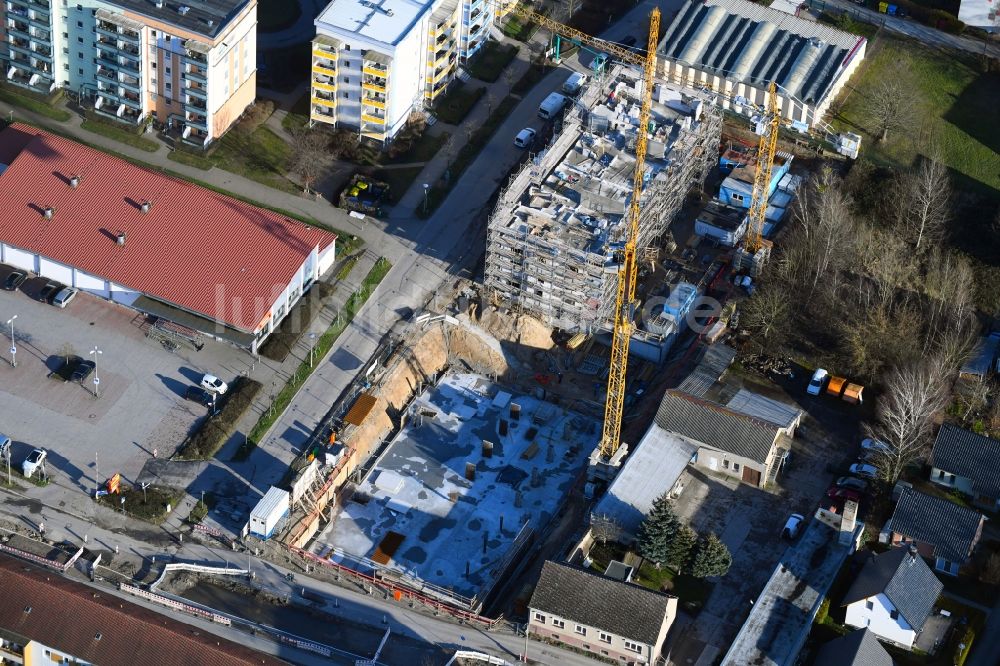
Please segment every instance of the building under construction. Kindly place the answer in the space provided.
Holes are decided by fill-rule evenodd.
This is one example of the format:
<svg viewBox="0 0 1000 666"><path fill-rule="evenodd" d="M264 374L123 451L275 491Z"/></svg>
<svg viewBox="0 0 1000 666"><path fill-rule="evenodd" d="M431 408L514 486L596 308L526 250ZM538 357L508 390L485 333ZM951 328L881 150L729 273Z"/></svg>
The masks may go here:
<svg viewBox="0 0 1000 666"><path fill-rule="evenodd" d="M630 202L640 110L642 81L640 73L616 65L608 75L586 87L562 119L562 127L546 150L531 159L502 192L488 226L485 286L496 303L535 315L553 328L590 333L602 328L613 314L619 259L627 228L625 216ZM691 188L703 181L718 157L722 120L717 110L660 82L654 90L638 246L641 254L656 249Z"/></svg>

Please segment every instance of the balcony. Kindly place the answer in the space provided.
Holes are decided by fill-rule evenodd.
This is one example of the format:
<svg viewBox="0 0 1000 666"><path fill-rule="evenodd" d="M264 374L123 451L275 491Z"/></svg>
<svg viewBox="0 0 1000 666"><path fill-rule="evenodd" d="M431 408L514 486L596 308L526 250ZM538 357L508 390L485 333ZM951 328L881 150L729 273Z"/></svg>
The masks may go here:
<svg viewBox="0 0 1000 666"><path fill-rule="evenodd" d="M384 140L386 135L384 125L370 125L362 122L361 129L361 133L363 137L380 140Z"/></svg>
<svg viewBox="0 0 1000 666"><path fill-rule="evenodd" d="M318 59L313 61L312 71L317 74L335 78L337 75L336 62L324 59Z"/></svg>
<svg viewBox="0 0 1000 666"><path fill-rule="evenodd" d="M185 123L190 126L207 130L207 117L202 114L191 112L187 112L185 115Z"/></svg>
<svg viewBox="0 0 1000 666"><path fill-rule="evenodd" d="M382 96L365 94L362 98L362 105L369 106L379 109L384 110L386 107L387 100L385 96Z"/></svg>
<svg viewBox="0 0 1000 666"><path fill-rule="evenodd" d="M119 77L119 84L126 89L137 92L141 92L143 88L141 79L122 73Z"/></svg>
<svg viewBox="0 0 1000 666"><path fill-rule="evenodd" d="M313 94L311 97L311 103L314 105L334 109L336 106L336 100L335 96L321 96L317 94Z"/></svg>
<svg viewBox="0 0 1000 666"><path fill-rule="evenodd" d="M362 111L361 118L363 123L367 123L378 128L379 131L385 131L386 116L383 114L377 114L373 112Z"/></svg>
<svg viewBox="0 0 1000 666"><path fill-rule="evenodd" d="M186 94L184 104L185 109L203 113L207 110L207 105L205 101Z"/></svg>
<svg viewBox="0 0 1000 666"><path fill-rule="evenodd" d="M115 105L120 104L120 98L116 91L110 89L98 87L97 92L97 98L95 102L95 109L99 109L104 108L110 101Z"/></svg>
<svg viewBox="0 0 1000 666"><path fill-rule="evenodd" d="M388 75L388 67L371 62L365 61L363 64L363 73L375 78L387 79Z"/></svg>
<svg viewBox="0 0 1000 666"><path fill-rule="evenodd" d="M368 91L386 94L386 88L384 79L374 78L363 78L362 83L362 89Z"/></svg>
<svg viewBox="0 0 1000 666"><path fill-rule="evenodd" d="M314 43L312 51L312 54L314 58L336 61L339 57L337 51L334 49L321 46Z"/></svg>
<svg viewBox="0 0 1000 666"><path fill-rule="evenodd" d="M207 56L206 54L195 51L189 49L182 55L181 59L184 63L196 65L200 67L207 67Z"/></svg>
<svg viewBox="0 0 1000 666"><path fill-rule="evenodd" d="M18 51L27 52L31 51L30 45L31 45L30 41L21 37L13 37L8 40L8 45L12 48Z"/></svg>
<svg viewBox="0 0 1000 666"><path fill-rule="evenodd" d="M334 80L328 77L318 77L312 81L312 89L315 91L322 91L331 93L335 92L337 88Z"/></svg>
<svg viewBox="0 0 1000 666"><path fill-rule="evenodd" d="M13 84L39 93L48 94L58 86L48 74L30 66L24 67L19 63L15 66L10 67L7 73L7 80Z"/></svg>
<svg viewBox="0 0 1000 666"><path fill-rule="evenodd" d="M18 21L13 21L9 20L7 23L7 32L10 34L22 37L26 39L31 38L29 24Z"/></svg>
<svg viewBox="0 0 1000 666"><path fill-rule="evenodd" d="M201 68L188 64L185 68L184 74L187 79L204 83L207 81L207 72L205 68Z"/></svg>
<svg viewBox="0 0 1000 666"><path fill-rule="evenodd" d="M207 88L203 85L189 81L185 81L184 90L186 94L204 99L207 99Z"/></svg>
<svg viewBox="0 0 1000 666"><path fill-rule="evenodd" d="M336 123L336 113L334 107L330 107L313 105L311 108L310 119L326 123Z"/></svg>

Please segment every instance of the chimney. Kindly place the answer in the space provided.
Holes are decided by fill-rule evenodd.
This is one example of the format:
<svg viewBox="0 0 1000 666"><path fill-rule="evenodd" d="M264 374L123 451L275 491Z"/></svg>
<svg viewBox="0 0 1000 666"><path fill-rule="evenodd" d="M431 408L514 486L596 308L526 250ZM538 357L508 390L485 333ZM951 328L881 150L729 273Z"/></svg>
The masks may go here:
<svg viewBox="0 0 1000 666"><path fill-rule="evenodd" d="M918 547L914 544L910 544L908 548L908 552L910 556L910 560L911 564L916 561L918 554Z"/></svg>
<svg viewBox="0 0 1000 666"><path fill-rule="evenodd" d="M140 208L141 212L145 214L151 210L152 205L150 201L146 200L141 203Z"/></svg>
<svg viewBox="0 0 1000 666"><path fill-rule="evenodd" d="M79 185L81 180L81 176L75 175L70 178L69 183L71 188L76 189Z"/></svg>
<svg viewBox="0 0 1000 666"><path fill-rule="evenodd" d="M119 231L116 237L116 244L119 246L124 246L126 241L126 233L123 231Z"/></svg>
<svg viewBox="0 0 1000 666"><path fill-rule="evenodd" d="M44 218L48 220L52 219L54 215L55 209L51 207L45 207L43 214Z"/></svg>

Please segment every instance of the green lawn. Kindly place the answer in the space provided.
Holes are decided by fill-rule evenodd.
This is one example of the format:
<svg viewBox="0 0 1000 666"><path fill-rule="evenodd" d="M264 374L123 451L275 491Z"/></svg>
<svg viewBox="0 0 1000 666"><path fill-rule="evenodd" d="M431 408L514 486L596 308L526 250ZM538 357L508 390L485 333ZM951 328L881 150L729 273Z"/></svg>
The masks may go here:
<svg viewBox="0 0 1000 666"><path fill-rule="evenodd" d="M278 136L266 127L262 126L250 133L231 131L222 138L211 159L215 166L251 179L268 186L290 193L297 193L301 190L298 185L285 178L286 166L292 149Z"/></svg>
<svg viewBox="0 0 1000 666"><path fill-rule="evenodd" d="M204 170L210 170L214 165L211 159L180 150L172 150L168 155L168 159L189 166Z"/></svg>
<svg viewBox="0 0 1000 666"><path fill-rule="evenodd" d="M433 113L441 122L457 125L461 122L480 98L486 94L485 86L472 87L456 81L446 93L435 105Z"/></svg>
<svg viewBox="0 0 1000 666"><path fill-rule="evenodd" d="M294 0L259 0L257 7L258 30L262 32L278 32L293 25L301 14L299 3Z"/></svg>
<svg viewBox="0 0 1000 666"><path fill-rule="evenodd" d="M43 101L24 95L19 94L13 91L8 88L0 87L0 100L9 104L17 106L54 120L62 122L68 121L71 117L70 113L63 109L55 108Z"/></svg>
<svg viewBox="0 0 1000 666"><path fill-rule="evenodd" d="M917 44L893 38L884 38L871 51L861 73L856 76L849 85L851 92L835 124L843 129L864 133L863 155L875 163L895 167L911 165L918 155L927 155L936 149L957 178L956 186L981 192L994 197L1000 196L1000 107L1000 73L981 73L972 59L965 59L922 48ZM911 129L892 132L884 143L876 143L869 129L872 123L866 111L866 104L878 82L893 71L898 62L912 74L916 87L917 122Z"/></svg>
<svg viewBox="0 0 1000 666"><path fill-rule="evenodd" d="M635 583L657 591L665 590L677 596L681 603L685 604L692 610L702 608L713 587L713 583L684 574L679 574L667 567L657 568L650 562L644 560L632 578ZM592 561L591 569L603 574L611 560L623 561L629 551L619 543L609 542L605 544L595 544L588 555Z"/></svg>
<svg viewBox="0 0 1000 666"><path fill-rule="evenodd" d="M91 120L86 120L82 122L81 127L86 130L106 137L148 152L156 152L159 148L160 144L153 140L147 139L132 132L101 121Z"/></svg>
<svg viewBox="0 0 1000 666"><path fill-rule="evenodd" d="M144 491L139 487L130 487L122 484L120 494L106 495L97 499L99 503L136 518L154 524L159 524L165 520L168 515L167 510L168 504L173 511L184 495L183 491L175 488L156 486L150 486ZM123 505L121 499L125 500Z"/></svg>
<svg viewBox="0 0 1000 666"><path fill-rule="evenodd" d="M515 57L519 49L515 46L493 41L487 41L481 49L473 58L468 67L470 74L480 80L491 83L497 81L503 71Z"/></svg>
<svg viewBox="0 0 1000 666"><path fill-rule="evenodd" d="M402 164L414 162L427 162L435 156L449 136L447 132L437 135L431 135L426 132L416 139L407 151L393 158L387 160L386 164Z"/></svg>
<svg viewBox="0 0 1000 666"><path fill-rule="evenodd" d="M306 90L293 105L282 120L283 127L290 132L294 132L300 130L308 124L310 116L310 108L311 90Z"/></svg>

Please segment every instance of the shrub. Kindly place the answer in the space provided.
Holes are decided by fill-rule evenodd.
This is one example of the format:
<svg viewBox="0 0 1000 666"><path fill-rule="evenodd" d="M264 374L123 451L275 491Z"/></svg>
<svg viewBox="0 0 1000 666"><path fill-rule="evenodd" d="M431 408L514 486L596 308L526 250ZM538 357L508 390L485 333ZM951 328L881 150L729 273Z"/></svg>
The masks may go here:
<svg viewBox="0 0 1000 666"><path fill-rule="evenodd" d="M954 657L953 662L955 666L963 666L966 660L972 645L975 638L975 632L971 626L966 628L964 632L960 633L955 632L958 637L955 644Z"/></svg>
<svg viewBox="0 0 1000 666"><path fill-rule="evenodd" d="M259 99L249 107L245 111L242 118L237 124L235 129L248 134L253 132L273 114L275 106L273 101L268 99Z"/></svg>
<svg viewBox="0 0 1000 666"><path fill-rule="evenodd" d="M232 382L217 413L204 419L195 433L188 438L178 454L180 459L209 459L217 452L232 434L238 421L249 408L257 394L264 387L260 382L241 376Z"/></svg>
<svg viewBox="0 0 1000 666"><path fill-rule="evenodd" d="M823 624L828 617L831 603L829 597L824 597L815 617L815 624Z"/></svg>

